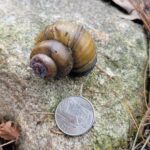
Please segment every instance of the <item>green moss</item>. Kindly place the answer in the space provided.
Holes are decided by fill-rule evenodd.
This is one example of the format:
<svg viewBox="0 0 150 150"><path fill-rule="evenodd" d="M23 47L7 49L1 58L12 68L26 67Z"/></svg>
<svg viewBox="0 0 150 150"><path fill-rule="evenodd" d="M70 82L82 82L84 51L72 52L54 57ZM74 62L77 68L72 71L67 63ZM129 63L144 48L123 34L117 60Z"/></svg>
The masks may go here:
<svg viewBox="0 0 150 150"><path fill-rule="evenodd" d="M98 140L94 141L93 147L94 146L93 150L101 150L99 142L97 141Z"/></svg>
<svg viewBox="0 0 150 150"><path fill-rule="evenodd" d="M146 53L146 48L142 31L137 25L128 21L121 19L114 14L115 10L99 1L94 1L90 0L84 1L79 0L75 1L71 0L69 2L66 0L58 6L58 0L56 0L51 6L51 2L44 0L46 1L38 1L33 4L32 3L17 1L10 2L11 5L7 5L5 9L6 12L12 10L16 19L12 24L7 19L11 13L6 13L5 16L0 14L1 18L5 17L6 19L1 19L0 30L0 41L2 45L4 45L9 53L2 56L2 61L7 59L7 64L2 63L1 68L5 68L5 70L10 77L12 73L27 83L27 87L25 93L20 92L19 101L15 102L15 97L11 96L17 93L17 89L14 79L10 85L11 87L9 92L5 90L5 84L2 84L2 95L6 99L8 110L15 110L18 114L19 110L18 103L22 109L24 102L30 106L26 108L28 113L20 115L22 122L20 122L24 132L28 130L29 138L27 134L25 138L26 139L30 138L31 144L24 144L25 149L38 149L36 146L32 148L33 144L41 142L41 148L45 148L44 141L49 141L53 148L54 149L65 149L67 150L74 146L79 149L108 150L118 150L122 145L126 144L129 125L129 115L121 103L127 101L134 113L138 108L138 100L142 102L141 97L138 93L139 92L143 82L143 69ZM95 34L97 49L98 60L96 64L106 71L108 67L114 74L114 79L111 80L106 74L101 72L95 67L93 71L87 76L80 78L72 79L68 78L64 78L60 80L54 80L46 82L32 75L31 74L28 68L28 62L30 51L34 44L34 39L40 30L41 30L47 25L59 19L78 21L89 29L97 29L92 31L92 34ZM37 119L30 115L30 112L37 111L47 111L54 112L59 102L66 97L76 95L80 95L80 89L82 84L83 86L83 95L93 103L95 110L95 119L96 121L91 131L81 137L71 138L59 135L57 136L49 131L54 126L56 126L54 118L49 122L45 122L43 121L41 125L35 126L37 120L38 120L44 116L37 116ZM26 80L27 75L32 77L30 80ZM76 12L76 8L79 8L77 13L70 13L72 12ZM100 37L96 37L97 33L100 33ZM30 10L32 4L34 9ZM109 57L104 56L100 54L105 54ZM22 87L18 82L17 86ZM107 38L106 36L102 33L107 33ZM71 7L63 7L68 5ZM48 9L50 5L52 9ZM87 147L89 143L91 147ZM13 92L11 95L11 89Z"/></svg>

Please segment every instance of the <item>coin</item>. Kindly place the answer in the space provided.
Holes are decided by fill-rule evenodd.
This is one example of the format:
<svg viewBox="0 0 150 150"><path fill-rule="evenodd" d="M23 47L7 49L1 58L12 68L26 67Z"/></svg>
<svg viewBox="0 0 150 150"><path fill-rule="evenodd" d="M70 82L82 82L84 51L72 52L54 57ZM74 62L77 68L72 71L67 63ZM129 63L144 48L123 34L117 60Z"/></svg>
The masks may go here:
<svg viewBox="0 0 150 150"><path fill-rule="evenodd" d="M70 97L69 97L62 100L57 107L55 113L55 120L58 127L62 132L68 135L73 136L77 136L81 135L85 133L93 126L94 122L94 109L92 105L89 101L82 97L78 96Z"/></svg>

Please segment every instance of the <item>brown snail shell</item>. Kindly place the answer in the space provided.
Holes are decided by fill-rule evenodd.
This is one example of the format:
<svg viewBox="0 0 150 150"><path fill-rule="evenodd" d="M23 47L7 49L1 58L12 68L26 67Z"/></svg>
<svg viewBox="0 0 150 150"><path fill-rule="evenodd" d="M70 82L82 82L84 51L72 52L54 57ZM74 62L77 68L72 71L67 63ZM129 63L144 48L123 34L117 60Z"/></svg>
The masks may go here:
<svg viewBox="0 0 150 150"><path fill-rule="evenodd" d="M36 39L36 45L33 49L31 53L30 58L31 59L30 64L31 68L33 68L34 72L40 76L41 77L55 77L65 76L69 74L76 76L81 76L91 71L95 65L97 57L96 56L95 44L90 34L81 26L71 22L65 21L60 21L48 26L40 33ZM47 59L42 56L39 58L39 54L45 55L49 57L50 61L48 63ZM36 60L37 55L39 59ZM46 59L46 63L44 60L42 59ZM52 65L52 69L50 66L48 65ZM42 63L42 65L39 64Z"/></svg>

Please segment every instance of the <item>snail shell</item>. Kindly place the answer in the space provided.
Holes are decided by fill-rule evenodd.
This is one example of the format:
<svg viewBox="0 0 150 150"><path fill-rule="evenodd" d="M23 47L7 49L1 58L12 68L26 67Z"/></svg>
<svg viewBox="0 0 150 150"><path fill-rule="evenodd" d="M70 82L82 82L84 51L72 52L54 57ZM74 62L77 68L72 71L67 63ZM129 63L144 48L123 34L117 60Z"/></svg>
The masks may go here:
<svg viewBox="0 0 150 150"><path fill-rule="evenodd" d="M93 40L90 34L81 26L71 22L65 21L60 21L50 25L49 25L40 33L39 34L36 39L36 45L33 49L30 56L30 67L34 70L35 74L36 74L43 78L46 77L61 77L70 74L74 76L81 76L86 74L90 72L94 67L96 63L97 58L96 55L95 45Z"/></svg>

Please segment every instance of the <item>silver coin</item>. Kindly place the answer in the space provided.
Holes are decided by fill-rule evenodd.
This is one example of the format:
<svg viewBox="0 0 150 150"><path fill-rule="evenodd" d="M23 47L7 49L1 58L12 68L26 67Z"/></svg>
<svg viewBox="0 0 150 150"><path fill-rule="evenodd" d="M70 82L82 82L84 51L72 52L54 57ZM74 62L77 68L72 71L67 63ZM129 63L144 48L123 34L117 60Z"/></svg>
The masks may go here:
<svg viewBox="0 0 150 150"><path fill-rule="evenodd" d="M61 101L57 107L55 113L55 117L56 123L59 129L64 133L71 136L78 136L83 134L87 132L93 125L95 120L94 117L94 109L92 105L89 101L82 97L78 96L73 96L75 97L69 97Z"/></svg>

